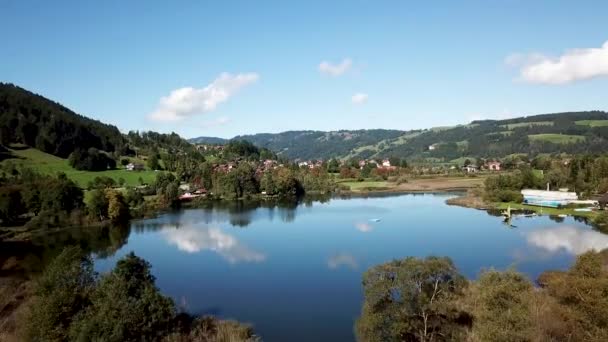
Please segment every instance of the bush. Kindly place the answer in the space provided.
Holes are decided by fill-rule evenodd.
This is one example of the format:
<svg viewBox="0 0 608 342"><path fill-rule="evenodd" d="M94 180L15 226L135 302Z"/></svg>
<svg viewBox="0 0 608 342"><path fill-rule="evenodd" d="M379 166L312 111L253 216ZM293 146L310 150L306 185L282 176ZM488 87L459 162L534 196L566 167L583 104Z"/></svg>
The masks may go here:
<svg viewBox="0 0 608 342"><path fill-rule="evenodd" d="M500 190L495 192L494 197L496 201L503 202L512 202L519 203L523 202L523 196L520 191L508 190Z"/></svg>

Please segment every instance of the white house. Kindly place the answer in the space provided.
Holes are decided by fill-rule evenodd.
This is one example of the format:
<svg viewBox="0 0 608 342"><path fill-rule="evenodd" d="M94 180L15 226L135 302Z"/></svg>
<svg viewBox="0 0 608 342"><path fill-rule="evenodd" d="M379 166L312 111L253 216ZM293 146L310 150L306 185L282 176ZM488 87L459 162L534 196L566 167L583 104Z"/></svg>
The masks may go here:
<svg viewBox="0 0 608 342"><path fill-rule="evenodd" d="M143 164L135 163L130 163L126 165L126 170L129 171L137 171L144 170L144 166Z"/></svg>

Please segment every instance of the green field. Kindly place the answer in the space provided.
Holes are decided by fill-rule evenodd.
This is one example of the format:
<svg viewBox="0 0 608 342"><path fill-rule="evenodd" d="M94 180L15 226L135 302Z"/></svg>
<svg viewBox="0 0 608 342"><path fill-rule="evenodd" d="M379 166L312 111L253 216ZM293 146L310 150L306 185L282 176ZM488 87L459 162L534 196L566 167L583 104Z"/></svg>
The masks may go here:
<svg viewBox="0 0 608 342"><path fill-rule="evenodd" d="M594 127L603 127L608 126L608 120L580 120L574 122L578 125Z"/></svg>
<svg viewBox="0 0 608 342"><path fill-rule="evenodd" d="M535 122L525 122L510 124L501 125L500 127L506 128L509 130L511 130L515 128L525 127L540 126L552 126L554 122L550 121L539 121Z"/></svg>
<svg viewBox="0 0 608 342"><path fill-rule="evenodd" d="M549 142L557 144L565 144L581 142L585 140L585 137L580 135L576 135L554 134L537 134L533 135L529 135L528 138L532 141L542 141Z"/></svg>
<svg viewBox="0 0 608 342"><path fill-rule="evenodd" d="M394 183L389 185L389 182L383 181L375 181L367 180L362 182L356 181L349 181L339 183L342 185L349 186L351 191L363 191L372 189L376 188L380 189L384 189L392 187Z"/></svg>
<svg viewBox="0 0 608 342"><path fill-rule="evenodd" d="M74 169L69 165L67 160L43 152L36 149L29 148L21 150L11 150L12 154L19 157L5 160L0 164L12 163L15 165L27 167L46 174L55 174L59 172L63 172L80 186L85 188L96 176L104 176L112 178L117 182L121 178L125 179L125 184L129 186L138 186L140 176L144 182L148 184L154 181L156 174L154 171L128 171L124 169L120 169L94 172L86 171L81 171Z"/></svg>

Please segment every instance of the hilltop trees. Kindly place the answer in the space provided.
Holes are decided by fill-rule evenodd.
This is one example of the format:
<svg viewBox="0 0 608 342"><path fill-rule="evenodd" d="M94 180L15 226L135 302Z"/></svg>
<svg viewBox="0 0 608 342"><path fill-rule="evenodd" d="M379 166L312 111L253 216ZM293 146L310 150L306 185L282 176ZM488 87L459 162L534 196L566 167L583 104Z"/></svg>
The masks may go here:
<svg viewBox="0 0 608 342"><path fill-rule="evenodd" d="M116 127L93 120L77 114L59 104L11 84L0 83L0 129L3 144L13 143L22 143L60 157L66 158L77 149L87 150L93 148L109 152L113 152L124 145L124 140L121 133Z"/></svg>

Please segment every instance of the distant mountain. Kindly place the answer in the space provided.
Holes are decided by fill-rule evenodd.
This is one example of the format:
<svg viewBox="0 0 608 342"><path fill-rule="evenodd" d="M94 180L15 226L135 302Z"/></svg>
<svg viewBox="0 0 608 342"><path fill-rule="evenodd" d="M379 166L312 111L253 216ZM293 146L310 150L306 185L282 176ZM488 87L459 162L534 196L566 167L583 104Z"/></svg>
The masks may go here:
<svg viewBox="0 0 608 342"><path fill-rule="evenodd" d="M196 137L198 138L194 138L187 140L190 142L194 144L212 144L216 145L225 144L230 140L226 139L217 137Z"/></svg>
<svg viewBox="0 0 608 342"><path fill-rule="evenodd" d="M608 113L601 111L585 111L537 115L503 120L480 120L464 125L407 131L378 129L362 130L346 130L326 132L320 131L291 131L273 134L266 133L238 136L232 139L247 140L258 146L267 148L283 156L293 159L364 158L398 157L412 159L421 159L442 162L452 162L464 158L486 157L484 158L501 157L517 153L525 153L533 156L542 153L603 153L608 151ZM210 144L209 137L191 139L190 142L205 141Z"/></svg>

